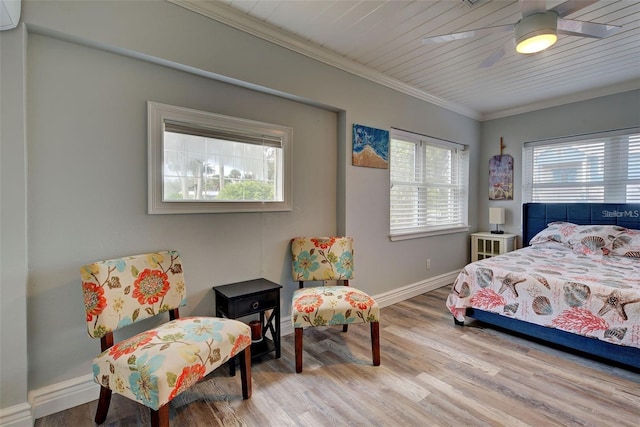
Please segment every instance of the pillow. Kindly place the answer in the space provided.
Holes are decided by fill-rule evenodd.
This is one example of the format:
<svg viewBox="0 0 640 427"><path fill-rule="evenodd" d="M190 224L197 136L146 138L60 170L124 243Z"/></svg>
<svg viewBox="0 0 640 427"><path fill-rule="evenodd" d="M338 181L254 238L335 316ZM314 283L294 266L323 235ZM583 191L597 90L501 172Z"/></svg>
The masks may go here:
<svg viewBox="0 0 640 427"><path fill-rule="evenodd" d="M569 244L574 251L581 254L588 255L594 254L598 255L607 254L611 252L612 245L619 235L628 229L615 225L581 225L576 228L574 233L569 239Z"/></svg>
<svg viewBox="0 0 640 427"><path fill-rule="evenodd" d="M612 242L609 252L609 255L618 256L623 256L635 258L640 258L640 230L630 229L626 229L618 234Z"/></svg>
<svg viewBox="0 0 640 427"><path fill-rule="evenodd" d="M548 242L556 242L570 247L569 240L579 226L575 224L567 222L552 222L547 225L547 227L535 235L529 242L530 245L540 244Z"/></svg>

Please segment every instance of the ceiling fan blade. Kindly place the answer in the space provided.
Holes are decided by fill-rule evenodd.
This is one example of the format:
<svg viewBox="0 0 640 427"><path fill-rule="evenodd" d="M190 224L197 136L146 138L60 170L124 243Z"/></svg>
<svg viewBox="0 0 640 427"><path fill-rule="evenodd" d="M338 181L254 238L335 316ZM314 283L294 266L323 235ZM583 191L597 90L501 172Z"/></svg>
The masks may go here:
<svg viewBox="0 0 640 427"><path fill-rule="evenodd" d="M549 10L555 11L561 19L562 18L568 15L578 11L595 3L600 0L569 0Z"/></svg>
<svg viewBox="0 0 640 427"><path fill-rule="evenodd" d="M595 38L599 39L607 37L620 31L622 27L613 25L603 24L573 20L562 19L558 19L557 29L559 34L580 36L583 37Z"/></svg>
<svg viewBox="0 0 640 427"><path fill-rule="evenodd" d="M504 43L497 49L490 54L482 63L478 65L478 68L487 68L492 66L496 63L508 52L512 50L515 46L515 42L514 38L509 38L506 43Z"/></svg>
<svg viewBox="0 0 640 427"><path fill-rule="evenodd" d="M543 12L547 12L546 5L546 0L520 0L520 9L523 17L536 13Z"/></svg>
<svg viewBox="0 0 640 427"><path fill-rule="evenodd" d="M492 66L497 62L505 55L506 51L505 46L503 45L486 58L478 67L481 68L487 68Z"/></svg>
<svg viewBox="0 0 640 427"><path fill-rule="evenodd" d="M424 38L422 40L422 44L428 44L452 41L473 37L478 37L496 33L511 31L515 28L515 24L509 24L500 26L490 27L456 33L447 34Z"/></svg>

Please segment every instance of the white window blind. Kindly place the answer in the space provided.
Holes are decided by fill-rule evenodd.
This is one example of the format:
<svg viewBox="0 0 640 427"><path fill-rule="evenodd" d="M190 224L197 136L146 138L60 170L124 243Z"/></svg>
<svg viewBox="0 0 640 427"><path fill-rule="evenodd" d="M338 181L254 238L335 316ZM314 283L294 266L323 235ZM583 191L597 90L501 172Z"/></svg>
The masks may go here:
<svg viewBox="0 0 640 427"><path fill-rule="evenodd" d="M636 128L603 133L525 143L523 151L523 202L608 202L613 203L640 202L640 129Z"/></svg>
<svg viewBox="0 0 640 427"><path fill-rule="evenodd" d="M390 135L391 139L390 150L390 232L392 236L397 235L436 232L441 232L467 226L468 166L468 157L463 145L392 128Z"/></svg>

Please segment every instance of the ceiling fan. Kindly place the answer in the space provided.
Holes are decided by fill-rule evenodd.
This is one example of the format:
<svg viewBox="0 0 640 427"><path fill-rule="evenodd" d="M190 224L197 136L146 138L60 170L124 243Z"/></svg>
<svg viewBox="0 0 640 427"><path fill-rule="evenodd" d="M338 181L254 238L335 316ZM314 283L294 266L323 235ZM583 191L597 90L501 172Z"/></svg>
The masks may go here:
<svg viewBox="0 0 640 427"><path fill-rule="evenodd" d="M613 25L564 19L567 16L595 3L600 0L569 0L551 9L546 9L546 0L520 0L520 6L522 17L517 23L483 28L461 32L423 38L422 44L440 43L474 37L478 37L496 33L513 31L517 53L529 54L543 51L555 43L559 34L601 39L617 33L622 27ZM505 47L502 46L485 60L479 67L489 67L499 60L505 53Z"/></svg>

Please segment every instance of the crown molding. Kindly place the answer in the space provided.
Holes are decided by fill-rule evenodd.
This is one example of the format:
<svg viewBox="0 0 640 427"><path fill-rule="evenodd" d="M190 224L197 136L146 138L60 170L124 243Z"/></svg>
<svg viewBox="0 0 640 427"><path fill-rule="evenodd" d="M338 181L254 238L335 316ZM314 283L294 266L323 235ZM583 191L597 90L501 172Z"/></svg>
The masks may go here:
<svg viewBox="0 0 640 427"><path fill-rule="evenodd" d="M487 121L530 112L569 104L573 103L616 94L640 89L640 79L636 79L618 84L576 93L522 106L480 115L479 121Z"/></svg>
<svg viewBox="0 0 640 427"><path fill-rule="evenodd" d="M172 3L244 32L339 69L392 89L476 120L483 118L480 113L467 107L443 99L415 88L402 82L364 66L354 61L347 59L328 50L312 44L300 38L254 18L246 14L241 13L217 1L205 2L194 0L166 0Z"/></svg>

